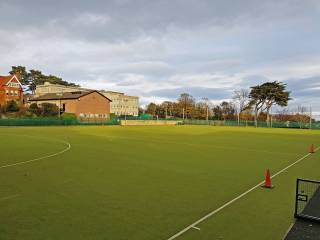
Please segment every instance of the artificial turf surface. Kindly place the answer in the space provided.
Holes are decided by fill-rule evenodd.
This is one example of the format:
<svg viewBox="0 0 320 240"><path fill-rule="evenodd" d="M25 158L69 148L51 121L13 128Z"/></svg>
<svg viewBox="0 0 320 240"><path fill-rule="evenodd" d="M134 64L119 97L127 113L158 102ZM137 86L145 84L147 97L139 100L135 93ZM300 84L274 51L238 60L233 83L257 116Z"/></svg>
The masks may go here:
<svg viewBox="0 0 320 240"><path fill-rule="evenodd" d="M275 173L306 154L311 143L320 144L320 131L284 129L265 129L201 126L147 126L131 127L108 126L104 127L36 127L0 128L0 240L17 239L29 240L58 239L165 240L211 211L219 207L263 180L265 168L270 168L271 172ZM315 153L274 179L273 183L276 187L272 190L259 188L199 225L200 231L192 229L177 239L190 240L234 239L259 240L282 239L293 219L295 182L296 177L320 180L320 153ZM58 152L66 148L66 144L58 139L71 143L71 149L60 155L24 164L1 168L6 165L29 160Z"/></svg>

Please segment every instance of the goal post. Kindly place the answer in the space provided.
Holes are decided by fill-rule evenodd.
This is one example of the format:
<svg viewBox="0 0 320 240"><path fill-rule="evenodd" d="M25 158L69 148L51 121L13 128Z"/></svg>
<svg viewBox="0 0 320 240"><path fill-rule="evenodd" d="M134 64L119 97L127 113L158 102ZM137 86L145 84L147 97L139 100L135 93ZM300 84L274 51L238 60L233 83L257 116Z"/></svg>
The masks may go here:
<svg viewBox="0 0 320 240"><path fill-rule="evenodd" d="M294 216L297 218L305 219L320 222L320 181L316 181L304 179L297 179L296 186L296 193L295 212Z"/></svg>

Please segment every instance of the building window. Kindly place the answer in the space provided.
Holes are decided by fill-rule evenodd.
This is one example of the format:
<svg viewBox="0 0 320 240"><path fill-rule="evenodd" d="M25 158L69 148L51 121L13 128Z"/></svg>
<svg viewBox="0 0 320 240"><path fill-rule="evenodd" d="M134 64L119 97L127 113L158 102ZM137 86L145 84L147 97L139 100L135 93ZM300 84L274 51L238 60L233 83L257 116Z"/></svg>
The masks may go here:
<svg viewBox="0 0 320 240"><path fill-rule="evenodd" d="M19 84L17 83L11 82L7 84L7 86L17 88L19 88Z"/></svg>

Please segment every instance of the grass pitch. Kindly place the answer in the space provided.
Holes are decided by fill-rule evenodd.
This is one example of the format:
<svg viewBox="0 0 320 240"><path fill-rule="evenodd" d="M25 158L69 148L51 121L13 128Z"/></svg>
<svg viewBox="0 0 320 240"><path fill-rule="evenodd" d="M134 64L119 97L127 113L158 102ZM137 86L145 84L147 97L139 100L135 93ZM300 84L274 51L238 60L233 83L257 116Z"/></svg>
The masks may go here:
<svg viewBox="0 0 320 240"><path fill-rule="evenodd" d="M205 126L163 126L125 127L113 126L111 127L74 127L0 128L0 240L22 239L27 240L60 239L161 240L165 240L213 210L224 204L263 180L265 168L269 168L273 174L306 154L311 143L320 145L320 132L304 130L275 129L232 128ZM200 231L193 228L177 239L188 240L236 239L259 240L281 239L293 220L295 181L296 177L320 179L320 156L317 152L273 179L274 189L256 189L246 196L199 225ZM48 158L41 157L54 154L67 148L65 141L71 143L71 149L61 154ZM18 165L13 164L40 158L40 160Z"/></svg>

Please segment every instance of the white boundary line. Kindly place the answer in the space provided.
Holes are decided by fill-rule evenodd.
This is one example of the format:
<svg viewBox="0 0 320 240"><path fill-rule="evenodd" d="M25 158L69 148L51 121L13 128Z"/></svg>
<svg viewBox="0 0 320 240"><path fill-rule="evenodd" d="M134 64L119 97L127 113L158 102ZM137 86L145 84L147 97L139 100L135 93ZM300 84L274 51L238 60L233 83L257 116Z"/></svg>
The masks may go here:
<svg viewBox="0 0 320 240"><path fill-rule="evenodd" d="M295 223L291 223L291 224L283 237L282 240L286 240L285 239L291 230Z"/></svg>
<svg viewBox="0 0 320 240"><path fill-rule="evenodd" d="M6 197L0 198L0 201L2 201L14 198L20 196L20 194L14 194L16 195L11 195Z"/></svg>
<svg viewBox="0 0 320 240"><path fill-rule="evenodd" d="M33 162L42 160L48 158L49 158L60 155L70 150L71 148L71 144L68 142L61 140L60 140L53 138L49 138L33 136L23 135L17 135L13 134L13 135L8 134L4 134L4 135L11 136L23 136L35 138L40 138L54 140L58 140L58 142L62 143L68 146L64 149L58 152L48 155L40 157L25 161L15 163L11 164L5 165L0 166L0 169L5 168L11 167L19 165L21 165Z"/></svg>
<svg viewBox="0 0 320 240"><path fill-rule="evenodd" d="M191 228L193 228L199 231L202 229L199 228L194 226Z"/></svg>
<svg viewBox="0 0 320 240"><path fill-rule="evenodd" d="M180 231L174 235L168 238L167 240L171 240L175 239L183 234L192 228L196 228L197 225L214 215L230 205L248 194L257 188L261 186L264 182L264 180L253 187L249 189L223 205L220 207L214 210L198 220L193 223ZM310 153L308 153L296 161L271 176L271 178L273 178L277 176L293 166L297 164L312 154ZM320 147L319 146L316 150L316 151L320 149Z"/></svg>

